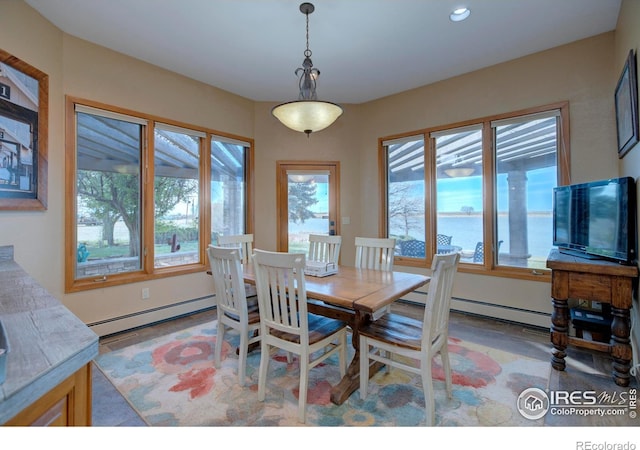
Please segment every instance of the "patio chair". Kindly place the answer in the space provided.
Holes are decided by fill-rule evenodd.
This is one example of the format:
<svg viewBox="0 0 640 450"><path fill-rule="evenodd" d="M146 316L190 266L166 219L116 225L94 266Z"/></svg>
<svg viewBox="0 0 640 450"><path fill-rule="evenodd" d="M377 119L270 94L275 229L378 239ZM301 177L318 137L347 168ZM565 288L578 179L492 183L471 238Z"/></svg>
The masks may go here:
<svg viewBox="0 0 640 450"><path fill-rule="evenodd" d="M424 257L426 254L425 245L425 241L415 240L408 240L399 242L400 248L400 256L413 257Z"/></svg>
<svg viewBox="0 0 640 450"><path fill-rule="evenodd" d="M476 245L473 257L473 262L476 263L483 263L484 261L484 242L482 241L478 241ZM504 240L500 240L499 242L498 240L498 252L499 250L501 245L503 241Z"/></svg>
<svg viewBox="0 0 640 450"><path fill-rule="evenodd" d="M442 234L437 234L437 240L436 238L437 244L438 246L445 245L451 245L452 237L453 236L450 236Z"/></svg>

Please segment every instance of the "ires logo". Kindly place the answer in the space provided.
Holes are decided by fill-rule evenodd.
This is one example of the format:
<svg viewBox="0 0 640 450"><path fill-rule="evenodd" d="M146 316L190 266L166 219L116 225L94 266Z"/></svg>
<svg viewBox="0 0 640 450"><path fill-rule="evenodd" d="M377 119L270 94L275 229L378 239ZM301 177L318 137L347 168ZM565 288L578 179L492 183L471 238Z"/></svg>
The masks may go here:
<svg viewBox="0 0 640 450"><path fill-rule="evenodd" d="M636 418L636 390L632 389L627 392L598 392L590 390L582 391L547 391L537 388L528 388L521 393L517 401L517 409L523 417L532 420L538 420L548 413L556 415L603 416L629 414L630 418Z"/></svg>

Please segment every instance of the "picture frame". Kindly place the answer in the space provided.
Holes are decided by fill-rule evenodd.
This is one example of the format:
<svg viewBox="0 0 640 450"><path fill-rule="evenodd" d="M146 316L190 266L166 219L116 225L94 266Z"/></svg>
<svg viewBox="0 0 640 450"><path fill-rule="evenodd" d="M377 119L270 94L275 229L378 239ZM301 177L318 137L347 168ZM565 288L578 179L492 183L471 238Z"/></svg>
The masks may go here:
<svg viewBox="0 0 640 450"><path fill-rule="evenodd" d="M0 210L42 211L47 209L48 137L48 75L0 48Z"/></svg>
<svg viewBox="0 0 640 450"><path fill-rule="evenodd" d="M636 57L633 48L629 53L615 90L615 103L617 135L618 151L618 157L621 158L639 141L638 110L638 93L637 78Z"/></svg>

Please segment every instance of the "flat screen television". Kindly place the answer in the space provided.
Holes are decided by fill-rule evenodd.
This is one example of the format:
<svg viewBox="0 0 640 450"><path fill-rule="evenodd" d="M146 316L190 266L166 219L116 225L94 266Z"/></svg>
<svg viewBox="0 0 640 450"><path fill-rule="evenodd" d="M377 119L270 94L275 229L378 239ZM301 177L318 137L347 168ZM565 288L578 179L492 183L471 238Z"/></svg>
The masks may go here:
<svg viewBox="0 0 640 450"><path fill-rule="evenodd" d="M558 247L560 252L591 259L600 258L613 260L626 264L637 263L636 192L635 180L630 177L624 177L557 187L553 191L553 245Z"/></svg>

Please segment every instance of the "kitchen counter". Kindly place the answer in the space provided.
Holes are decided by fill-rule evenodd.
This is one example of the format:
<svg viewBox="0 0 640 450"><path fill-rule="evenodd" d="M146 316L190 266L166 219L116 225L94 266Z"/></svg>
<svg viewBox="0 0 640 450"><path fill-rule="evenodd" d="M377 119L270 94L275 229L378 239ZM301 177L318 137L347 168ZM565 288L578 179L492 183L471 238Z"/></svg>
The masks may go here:
<svg viewBox="0 0 640 450"><path fill-rule="evenodd" d="M0 387L0 424L13 425L91 425L91 362L98 354L98 336L70 311L26 273L13 259L13 246L0 246L0 320L4 327L9 346L6 362L6 380Z"/></svg>

